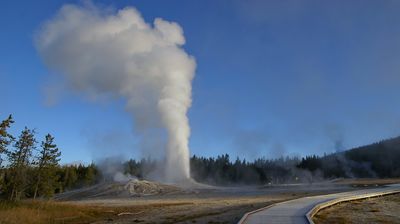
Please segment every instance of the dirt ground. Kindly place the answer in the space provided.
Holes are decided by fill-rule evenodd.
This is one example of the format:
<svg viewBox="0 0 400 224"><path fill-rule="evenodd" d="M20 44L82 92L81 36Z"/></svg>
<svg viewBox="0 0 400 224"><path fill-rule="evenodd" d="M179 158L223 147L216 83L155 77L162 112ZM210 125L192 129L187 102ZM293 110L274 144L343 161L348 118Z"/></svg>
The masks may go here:
<svg viewBox="0 0 400 224"><path fill-rule="evenodd" d="M60 195L56 201L47 202L33 201L27 201L16 205L12 204L0 204L0 224L9 224L25 223L29 224L44 223L61 223L65 224L82 223L92 223L101 224L116 223L120 224L129 223L237 223L245 213L274 203L307 196L319 195L354 190L367 187L375 187L384 182L400 182L400 180L356 180L339 180L308 184L296 184L237 187L218 187L198 189L162 191L161 194L147 196L130 195L120 188L113 186L104 186L92 187L87 190L79 190Z"/></svg>
<svg viewBox="0 0 400 224"><path fill-rule="evenodd" d="M297 197L294 195L280 195L278 196L256 196L241 198L220 198L216 199L212 198L202 199L181 199L141 201L121 201L107 200L100 202L90 202L90 204L97 205L100 203L108 207L111 212L115 208L119 210L113 218L109 218L97 221L96 223L177 223L237 223L244 213L277 202ZM298 196L302 196L300 193Z"/></svg>
<svg viewBox="0 0 400 224"><path fill-rule="evenodd" d="M325 185L321 186L305 185L307 186L285 186L262 188L257 187L216 189L211 189L185 194L123 199L114 199L110 198L102 199L85 200L70 202L75 204L107 207L110 212L114 212L114 217L98 220L94 223L237 223L245 213L275 203L300 197L351 190L353 188L346 186ZM119 215L113 210L118 209Z"/></svg>
<svg viewBox="0 0 400 224"><path fill-rule="evenodd" d="M27 200L16 204L4 202L0 203L0 224L18 224L22 223L27 224L50 223L64 224L85 223L164 223L236 223L247 212L269 205L273 203L303 196L317 194L317 192L310 193L304 192L299 193L282 193L271 195L258 195L213 197L200 198L188 196L184 198L156 199L135 198L129 199L117 199L85 200L72 202L38 201Z"/></svg>
<svg viewBox="0 0 400 224"><path fill-rule="evenodd" d="M400 223L400 194L395 194L386 196L355 201L339 204L323 210L318 213L314 218L315 223L330 223L334 224L345 223L355 223L353 224L362 223Z"/></svg>

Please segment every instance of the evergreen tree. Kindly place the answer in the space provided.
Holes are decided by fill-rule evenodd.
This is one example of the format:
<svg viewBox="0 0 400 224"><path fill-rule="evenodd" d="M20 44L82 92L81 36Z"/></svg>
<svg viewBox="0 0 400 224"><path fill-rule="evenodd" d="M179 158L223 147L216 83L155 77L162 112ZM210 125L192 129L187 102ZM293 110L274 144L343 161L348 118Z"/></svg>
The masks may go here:
<svg viewBox="0 0 400 224"><path fill-rule="evenodd" d="M0 192L3 192L5 188L7 183L5 177L6 179L6 172L7 170L2 169L3 155L7 153L8 149L8 146L14 141L14 137L10 134L8 132L8 128L9 130L11 124L14 123L14 122L11 115L9 115L9 117L1 122L0 125Z"/></svg>
<svg viewBox="0 0 400 224"><path fill-rule="evenodd" d="M41 150L38 155L36 163L37 167L37 173L35 186L34 193L34 199L39 195L48 197L53 195L56 187L57 177L56 173L56 169L60 160L61 153L54 142L54 138L49 133L45 137L45 141L42 141L41 146Z"/></svg>
<svg viewBox="0 0 400 224"><path fill-rule="evenodd" d="M9 117L1 122L0 127L0 168L3 160L2 157L2 155L6 153L7 151L8 146L14 141L14 137L10 134L8 133L8 129L13 122L14 124L14 120L12 119L12 115L9 115Z"/></svg>
<svg viewBox="0 0 400 224"><path fill-rule="evenodd" d="M63 166L62 168L61 175L61 179L62 185L60 191L60 192L64 192L66 190L70 190L74 188L75 187L78 180L77 168L73 165L68 165L70 166Z"/></svg>
<svg viewBox="0 0 400 224"><path fill-rule="evenodd" d="M31 155L36 146L35 134L34 130L28 129L26 126L20 135L18 141L15 142L13 151L8 152L9 161L10 169L11 174L9 188L10 186L10 200L18 200L25 195L27 188L29 184L28 181L29 179L27 174L29 170Z"/></svg>
<svg viewBox="0 0 400 224"><path fill-rule="evenodd" d="M86 166L84 177L84 184L85 186L89 186L95 183L96 181L96 177L97 173L96 171L96 167L93 162L87 168Z"/></svg>

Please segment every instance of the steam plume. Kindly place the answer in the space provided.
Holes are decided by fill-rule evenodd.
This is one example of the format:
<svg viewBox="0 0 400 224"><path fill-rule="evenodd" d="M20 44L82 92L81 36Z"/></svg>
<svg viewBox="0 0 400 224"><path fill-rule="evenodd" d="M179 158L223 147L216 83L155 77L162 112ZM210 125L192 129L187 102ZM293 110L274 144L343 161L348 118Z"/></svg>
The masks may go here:
<svg viewBox="0 0 400 224"><path fill-rule="evenodd" d="M196 68L195 60L181 48L185 41L182 29L177 23L166 21L157 17L152 24L146 23L139 12L134 8L128 7L115 12L109 9L101 8L89 3L83 6L79 5L64 5L55 17L45 23L38 33L36 40L36 45L39 53L48 67L64 76L71 88L95 98L104 95L110 95L116 97L123 97L126 101L126 110L133 115L135 128L144 138L153 130L165 129L168 140L165 144L166 167L165 176L167 181L178 181L189 177L189 157L188 140L190 133L190 128L188 123L187 112L191 104L191 83Z"/></svg>

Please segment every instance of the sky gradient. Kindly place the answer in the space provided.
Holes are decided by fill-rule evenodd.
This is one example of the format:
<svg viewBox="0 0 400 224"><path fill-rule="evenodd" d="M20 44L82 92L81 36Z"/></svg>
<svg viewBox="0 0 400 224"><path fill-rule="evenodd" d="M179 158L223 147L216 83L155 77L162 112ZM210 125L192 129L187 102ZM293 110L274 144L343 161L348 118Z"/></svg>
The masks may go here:
<svg viewBox="0 0 400 224"><path fill-rule="evenodd" d="M193 86L193 102L189 112L191 131L190 146L191 154L213 156L223 153L253 159L260 156L273 157L284 155L304 155L312 153L320 154L357 146L400 135L400 87L400 1L257 1L168 1L138 0L134 1L94 1L94 3L119 9L129 6L137 8L149 24L157 17L178 23L183 29L186 42L184 49L196 58L197 68ZM106 155L120 155L124 157L142 157L138 146L138 139L133 130L132 119L124 110L124 100L105 100L95 103L57 85L57 78L43 64L34 46L34 33L66 3L81 4L80 1L53 1L11 1L3 3L0 9L0 77L2 89L0 116L5 118L9 114L13 114L16 122L12 129L15 135L25 126L36 128L40 141L47 132L53 134L63 154L61 162L66 163L77 161L90 162Z"/></svg>

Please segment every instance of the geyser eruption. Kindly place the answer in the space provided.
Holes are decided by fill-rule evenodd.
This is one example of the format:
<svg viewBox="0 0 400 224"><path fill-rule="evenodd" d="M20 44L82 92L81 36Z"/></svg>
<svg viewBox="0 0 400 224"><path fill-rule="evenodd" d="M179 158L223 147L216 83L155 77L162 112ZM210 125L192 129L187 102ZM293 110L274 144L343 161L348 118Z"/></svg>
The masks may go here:
<svg viewBox="0 0 400 224"><path fill-rule="evenodd" d="M73 90L85 93L92 97L104 96L123 97L126 101L126 110L133 115L135 130L145 138L154 130L165 130L167 138L165 145L165 155L166 161L165 180L172 182L181 181L190 177L188 140L190 133L187 112L191 104L191 83L194 76L196 64L194 58L187 54L182 47L185 42L182 29L177 23L166 21L160 18L156 18L153 24L147 24L135 8L127 7L116 12L107 8L100 8L90 3L84 6L76 5L64 5L54 17L45 23L36 36L36 45L39 53L48 67L64 76L68 84Z"/></svg>

